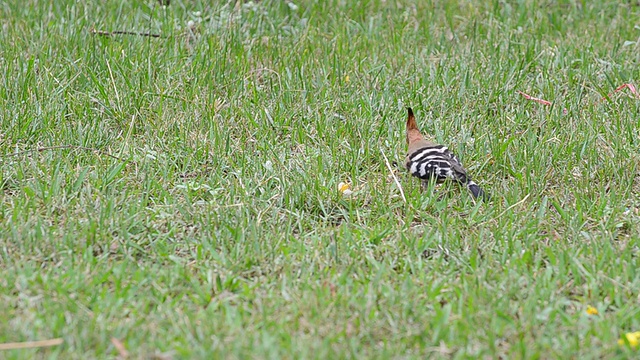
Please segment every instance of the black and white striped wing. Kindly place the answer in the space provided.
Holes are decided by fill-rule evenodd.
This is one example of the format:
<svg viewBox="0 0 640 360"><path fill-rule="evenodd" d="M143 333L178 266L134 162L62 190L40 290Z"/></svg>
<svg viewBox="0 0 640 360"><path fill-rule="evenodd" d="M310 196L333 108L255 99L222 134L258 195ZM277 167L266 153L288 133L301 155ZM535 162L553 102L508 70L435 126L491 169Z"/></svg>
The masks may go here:
<svg viewBox="0 0 640 360"><path fill-rule="evenodd" d="M435 178L438 183L447 179L455 180L463 183L467 182L465 171L457 157L446 147L442 145L434 145L432 146L424 147L417 150L408 156L407 167L408 171L413 175L424 180L428 180Z"/></svg>

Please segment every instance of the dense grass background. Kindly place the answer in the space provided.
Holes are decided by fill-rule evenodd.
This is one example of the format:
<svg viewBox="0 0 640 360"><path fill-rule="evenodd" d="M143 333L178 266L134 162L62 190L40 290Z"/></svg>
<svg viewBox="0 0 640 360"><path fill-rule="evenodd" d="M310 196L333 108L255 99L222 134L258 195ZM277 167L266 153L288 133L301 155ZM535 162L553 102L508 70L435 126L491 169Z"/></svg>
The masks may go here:
<svg viewBox="0 0 640 360"><path fill-rule="evenodd" d="M627 332L640 330L640 102L623 91L601 100L621 84L640 80L640 4L633 1L310 1L210 2L173 0L165 9L153 1L25 1L0 1L0 289L0 343L63 337L62 346L1 352L2 358L116 358L119 353L110 340L119 338L133 358L500 358L630 358L640 353L616 342ZM456 151L476 181L494 196L490 204L475 204L467 192L450 183L421 193L419 183L398 168L396 173L408 200L404 203L383 158L401 163L405 154L404 127L406 105L414 108L421 128ZM160 33L164 38L94 35L90 30ZM341 180L351 183L356 193L346 199L335 190ZM517 90L554 102L550 108L524 99ZM588 304L598 308L598 316L585 313Z"/></svg>

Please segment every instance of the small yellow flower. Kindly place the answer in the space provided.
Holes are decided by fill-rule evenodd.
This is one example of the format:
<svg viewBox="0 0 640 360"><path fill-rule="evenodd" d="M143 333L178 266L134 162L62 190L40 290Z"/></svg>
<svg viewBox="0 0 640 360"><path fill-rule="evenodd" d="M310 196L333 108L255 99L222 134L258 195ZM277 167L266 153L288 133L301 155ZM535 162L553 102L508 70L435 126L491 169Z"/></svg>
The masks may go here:
<svg viewBox="0 0 640 360"><path fill-rule="evenodd" d="M351 186L347 183L342 182L338 184L339 190L340 192L344 192L344 191L349 189L350 187Z"/></svg>
<svg viewBox="0 0 640 360"><path fill-rule="evenodd" d="M350 81L350 79L349 75L346 75L344 80L345 80L346 83L349 83Z"/></svg>
<svg viewBox="0 0 640 360"><path fill-rule="evenodd" d="M338 189L343 195L347 196L352 194L353 193L351 189L350 191L350 184L342 182L338 184Z"/></svg>
<svg viewBox="0 0 640 360"><path fill-rule="evenodd" d="M638 332L626 333L625 336L629 343L632 348L636 348L640 343L640 331L636 331ZM624 339L621 339L617 341L619 345L623 346L625 343Z"/></svg>
<svg viewBox="0 0 640 360"><path fill-rule="evenodd" d="M586 311L587 314L590 315L597 315L599 314L598 309L590 305L588 305Z"/></svg>

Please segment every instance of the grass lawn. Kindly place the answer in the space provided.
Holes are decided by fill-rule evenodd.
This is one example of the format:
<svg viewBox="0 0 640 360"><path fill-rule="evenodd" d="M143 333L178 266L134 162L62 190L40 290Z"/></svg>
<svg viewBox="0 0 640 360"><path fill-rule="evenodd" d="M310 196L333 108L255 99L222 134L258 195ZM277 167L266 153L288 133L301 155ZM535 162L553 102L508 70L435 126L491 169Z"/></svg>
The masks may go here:
<svg viewBox="0 0 640 360"><path fill-rule="evenodd" d="M164 9L157 1L12 1L0 1L0 344L62 338L60 345L0 351L2 359L212 359L474 358L537 359L623 359L640 357L640 348L617 341L640 328L640 101L629 88L613 91L625 82L640 87L640 4L636 1L503 0L389 1L288 1L226 2L174 0ZM419 181L397 166L405 157L406 106L412 106L421 129L456 152L474 180L493 197L490 203L475 203L467 190L450 183L421 191ZM337 190L339 182L348 182L355 193L346 197ZM552 102L550 106L529 100L518 91ZM159 35L109 34L115 30ZM396 185L385 158L402 186Z"/></svg>

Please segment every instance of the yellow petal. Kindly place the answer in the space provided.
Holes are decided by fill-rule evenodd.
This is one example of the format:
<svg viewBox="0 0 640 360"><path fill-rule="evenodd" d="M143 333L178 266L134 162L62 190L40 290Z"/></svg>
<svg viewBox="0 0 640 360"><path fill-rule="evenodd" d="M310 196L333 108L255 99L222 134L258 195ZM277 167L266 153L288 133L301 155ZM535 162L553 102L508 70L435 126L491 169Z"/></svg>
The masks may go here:
<svg viewBox="0 0 640 360"><path fill-rule="evenodd" d="M350 82L350 78L349 75L346 75L345 78L345 82L349 83Z"/></svg>
<svg viewBox="0 0 640 360"><path fill-rule="evenodd" d="M344 183L342 182L338 184L338 187L339 191L344 193L345 191L349 190L350 186L348 183Z"/></svg>
<svg viewBox="0 0 640 360"><path fill-rule="evenodd" d="M590 305L588 305L586 311L587 314L590 315L597 315L599 314L598 309Z"/></svg>
<svg viewBox="0 0 640 360"><path fill-rule="evenodd" d="M632 348L633 348L637 347L640 343L640 331L637 332L629 333L624 334L629 343ZM623 339L619 339L621 340L618 340L618 344L622 346L623 344L624 346L625 342Z"/></svg>

